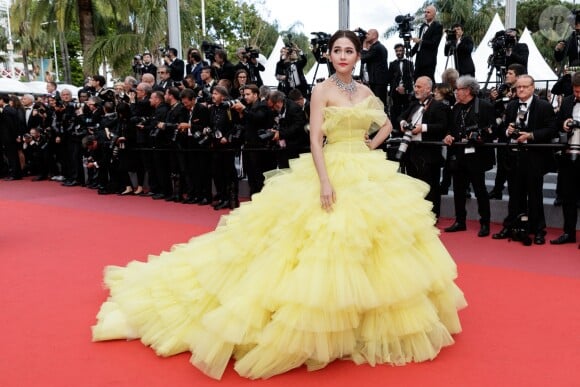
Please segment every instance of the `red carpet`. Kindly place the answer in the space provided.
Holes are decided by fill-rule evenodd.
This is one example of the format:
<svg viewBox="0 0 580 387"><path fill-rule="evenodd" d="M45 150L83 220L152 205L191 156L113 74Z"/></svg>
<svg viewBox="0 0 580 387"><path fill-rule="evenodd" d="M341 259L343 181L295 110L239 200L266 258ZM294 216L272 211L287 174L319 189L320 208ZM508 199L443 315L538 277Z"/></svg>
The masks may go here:
<svg viewBox="0 0 580 387"><path fill-rule="evenodd" d="M302 368L264 381L251 381L240 378L230 366L221 382L209 379L188 363L188 353L163 360L138 342L91 343L90 328L100 305L107 295L101 286L103 267L108 264L124 264L133 259L143 259L215 226L219 215L212 208L153 201L139 197L97 196L95 192L82 188L63 188L52 182L37 183L19 182L0 182L0 299L2 307L0 338L3 347L0 353L0 386L211 386L238 386L253 383L268 386L365 386L395 384L405 386L577 386L577 369L580 362L580 296L580 252L576 245L523 247L519 244L476 237L477 225L470 222L468 232L441 235L444 242L459 264L459 283L470 304L461 314L464 332L456 337L456 344L443 350L437 359L431 362L400 367L382 366L356 366L348 361L335 362L323 370L311 373ZM556 236L560 230L549 230L548 239ZM492 231L498 230L500 225L492 225Z"/></svg>

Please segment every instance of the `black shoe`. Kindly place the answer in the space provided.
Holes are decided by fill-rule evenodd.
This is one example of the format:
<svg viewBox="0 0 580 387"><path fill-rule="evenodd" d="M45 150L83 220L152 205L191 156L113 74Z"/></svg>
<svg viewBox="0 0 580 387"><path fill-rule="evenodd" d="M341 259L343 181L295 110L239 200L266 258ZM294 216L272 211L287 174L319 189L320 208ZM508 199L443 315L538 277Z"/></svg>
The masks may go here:
<svg viewBox="0 0 580 387"><path fill-rule="evenodd" d="M453 232L464 231L466 230L466 226L465 223L459 222L455 222L450 226L444 229L444 232Z"/></svg>
<svg viewBox="0 0 580 387"><path fill-rule="evenodd" d="M553 204L555 206L561 206L562 204L562 200L561 198L557 196L554 201Z"/></svg>
<svg viewBox="0 0 580 387"><path fill-rule="evenodd" d="M5 181L11 181L20 180L23 178L19 177L10 176L3 179Z"/></svg>
<svg viewBox="0 0 580 387"><path fill-rule="evenodd" d="M489 236L490 232L489 224L481 224L480 229L477 235L479 236L477 237L485 237Z"/></svg>
<svg viewBox="0 0 580 387"><path fill-rule="evenodd" d="M575 243L576 241L575 235L573 235L568 233L564 233L556 239L550 240L550 244L555 245L559 245L569 243Z"/></svg>
<svg viewBox="0 0 580 387"><path fill-rule="evenodd" d="M214 210L219 210L224 209L229 207L230 205L229 201L221 200L223 201L219 201L214 207L213 206Z"/></svg>
<svg viewBox="0 0 580 387"><path fill-rule="evenodd" d="M204 198L200 200L197 204L202 206L211 204L211 201L206 198Z"/></svg>
<svg viewBox="0 0 580 387"><path fill-rule="evenodd" d="M492 190L488 192L489 199L491 199L502 200L502 196L503 196L501 191Z"/></svg>
<svg viewBox="0 0 580 387"><path fill-rule="evenodd" d="M545 244L545 239L544 235L538 234L536 234L533 241L535 245L541 245Z"/></svg>
<svg viewBox="0 0 580 387"><path fill-rule="evenodd" d="M165 198L165 195L161 193L157 193L150 197L154 200L160 200Z"/></svg>
<svg viewBox="0 0 580 387"><path fill-rule="evenodd" d="M195 204L200 202L200 199L197 197L190 197L184 201L184 203L189 204Z"/></svg>
<svg viewBox="0 0 580 387"><path fill-rule="evenodd" d="M47 180L47 176L44 176L40 175L35 177L34 178L30 180L34 182L38 181L42 181Z"/></svg>
<svg viewBox="0 0 580 387"><path fill-rule="evenodd" d="M70 187L77 186L80 184L75 180L71 180L73 181L67 181L62 183L61 185L64 186Z"/></svg>
<svg viewBox="0 0 580 387"><path fill-rule="evenodd" d="M108 195L112 193L112 192L106 189L100 188L99 188L97 192L98 192L98 195Z"/></svg>
<svg viewBox="0 0 580 387"><path fill-rule="evenodd" d="M496 233L492 235L492 239L507 239L510 235L510 229L505 227L503 227L500 232Z"/></svg>

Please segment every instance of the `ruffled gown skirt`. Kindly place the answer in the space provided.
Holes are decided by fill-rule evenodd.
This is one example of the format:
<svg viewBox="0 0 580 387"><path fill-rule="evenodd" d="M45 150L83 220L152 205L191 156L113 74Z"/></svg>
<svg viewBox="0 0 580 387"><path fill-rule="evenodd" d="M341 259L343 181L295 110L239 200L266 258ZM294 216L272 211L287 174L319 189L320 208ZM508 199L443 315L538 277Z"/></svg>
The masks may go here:
<svg viewBox="0 0 580 387"><path fill-rule="evenodd" d="M457 310L466 305L462 292L454 283L457 273L455 264L440 241L429 202L422 199L429 189L424 183L397 173L397 165L386 160L383 151L368 151L362 142L343 142L325 146L325 160L337 197L332 213L321 210L318 178L310 154L291 161L291 169L278 171L269 176L263 191L222 219L216 230L172 247L171 251L149 257L147 262L133 261L125 267L106 267L105 284L111 293L98 314L98 323L92 328L93 340L139 339L162 357L190 351L192 364L211 377L220 379L231 357L235 358L235 369L240 375L250 378L266 378L305 364L311 369L319 369L335 359L350 359L356 363L401 365L412 361L419 362L435 358L441 348L453 343L452 335L461 331Z"/></svg>

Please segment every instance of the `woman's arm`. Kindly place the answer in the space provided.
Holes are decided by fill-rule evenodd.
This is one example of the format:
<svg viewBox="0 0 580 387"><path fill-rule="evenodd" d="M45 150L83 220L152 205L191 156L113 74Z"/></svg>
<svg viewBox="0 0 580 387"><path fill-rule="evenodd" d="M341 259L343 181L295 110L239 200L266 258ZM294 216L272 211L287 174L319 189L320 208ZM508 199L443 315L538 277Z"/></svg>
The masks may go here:
<svg viewBox="0 0 580 387"><path fill-rule="evenodd" d="M310 142L311 152L320 183L320 198L322 208L328 211L332 211L332 206L336 199L336 195L332 186L327 171L323 151L323 138L322 125L324 120L323 115L323 110L326 104L326 93L322 84L314 88L313 91L310 106Z"/></svg>
<svg viewBox="0 0 580 387"><path fill-rule="evenodd" d="M378 132L371 141L367 143L369 148L373 150L382 145L386 139L387 139L390 134L392 130L392 125L389 119L387 118L386 122L384 124L379 130Z"/></svg>

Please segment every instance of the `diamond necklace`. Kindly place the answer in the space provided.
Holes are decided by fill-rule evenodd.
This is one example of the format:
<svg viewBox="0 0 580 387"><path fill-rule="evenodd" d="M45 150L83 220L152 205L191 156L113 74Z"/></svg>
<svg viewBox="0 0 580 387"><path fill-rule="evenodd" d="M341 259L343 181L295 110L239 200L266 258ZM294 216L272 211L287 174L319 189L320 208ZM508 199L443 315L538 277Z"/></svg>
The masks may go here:
<svg viewBox="0 0 580 387"><path fill-rule="evenodd" d="M350 99L352 96L356 91L356 83L353 78L349 83L346 83L339 79L335 73L330 76L330 80L331 78L335 83L339 89L347 93Z"/></svg>

